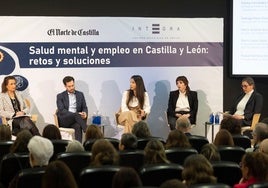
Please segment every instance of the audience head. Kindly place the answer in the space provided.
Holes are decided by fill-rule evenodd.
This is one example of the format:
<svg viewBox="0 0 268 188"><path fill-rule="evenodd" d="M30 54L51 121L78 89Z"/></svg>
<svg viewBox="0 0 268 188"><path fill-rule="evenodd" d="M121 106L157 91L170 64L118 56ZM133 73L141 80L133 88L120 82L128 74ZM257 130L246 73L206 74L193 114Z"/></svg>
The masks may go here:
<svg viewBox="0 0 268 188"><path fill-rule="evenodd" d="M268 154L268 138L267 138L263 140L260 145L259 151L264 153L267 154Z"/></svg>
<svg viewBox="0 0 268 188"><path fill-rule="evenodd" d="M176 120L176 129L177 129L183 132L184 133L185 133L189 132L191 128L191 124L189 119L186 117L182 116Z"/></svg>
<svg viewBox="0 0 268 188"><path fill-rule="evenodd" d="M177 179L169 179L171 180L167 180L162 183L159 188L187 188L187 186L179 180Z"/></svg>
<svg viewBox="0 0 268 188"><path fill-rule="evenodd" d="M21 152L29 152L28 148L27 147L28 144L30 140L33 136L29 130L28 129L24 129L20 131L17 135L16 139L10 149L11 154L12 153Z"/></svg>
<svg viewBox="0 0 268 188"><path fill-rule="evenodd" d="M142 182L139 175L138 175L137 171L130 167L121 167L119 171L115 173L115 174L113 178L112 184L112 188L126 188L137 187L142 186Z"/></svg>
<svg viewBox="0 0 268 188"><path fill-rule="evenodd" d="M78 187L76 183L75 179L69 167L63 162L59 160L55 160L55 161L50 162L46 168L45 172L42 178L42 188L76 188Z"/></svg>
<svg viewBox="0 0 268 188"><path fill-rule="evenodd" d="M130 133L124 133L123 135L122 133L121 139L119 145L119 150L133 150L137 149L137 138L134 134Z"/></svg>
<svg viewBox="0 0 268 188"><path fill-rule="evenodd" d="M261 141L267 138L268 138L268 125L264 123L260 122L256 124L255 128L252 133L253 137L253 142L256 144L260 144Z"/></svg>
<svg viewBox="0 0 268 188"><path fill-rule="evenodd" d="M11 131L9 126L3 124L1 125L0 126L0 141L7 141L11 140L12 136Z"/></svg>
<svg viewBox="0 0 268 188"><path fill-rule="evenodd" d="M220 125L220 129L225 129L229 131L232 135L236 135L241 134L241 125L239 121L240 120L238 120L231 116L228 116L224 117L221 121Z"/></svg>
<svg viewBox="0 0 268 188"><path fill-rule="evenodd" d="M103 133L101 131L100 127L99 127L96 125L95 125L92 124L88 126L85 134L85 140L90 140L90 139L94 140L95 139L99 139L104 138Z"/></svg>
<svg viewBox="0 0 268 188"><path fill-rule="evenodd" d="M268 167L267 169L268 163L268 155L265 154L261 152L248 152L250 153L245 153L243 157L242 158L241 165L241 169L243 178L247 180L248 179L252 177L256 179L257 179L258 182L267 181L268 179Z"/></svg>
<svg viewBox="0 0 268 188"><path fill-rule="evenodd" d="M49 139L39 136L33 136L30 140L28 144L29 156L30 160L30 164L32 167L36 166L40 166L40 167L48 165L49 161L53 154L54 150L53 144L52 143Z"/></svg>
<svg viewBox="0 0 268 188"><path fill-rule="evenodd" d="M152 164L165 163L169 163L168 159L167 158L165 153L165 149L163 145L159 140L155 139L151 139L146 145L145 149L144 150L144 160L145 164Z"/></svg>
<svg viewBox="0 0 268 188"><path fill-rule="evenodd" d="M48 126L47 124L43 130L42 136L51 140L55 140L62 139L60 131L58 127L52 124L48 124Z"/></svg>
<svg viewBox="0 0 268 188"><path fill-rule="evenodd" d="M99 139L95 141L92 147L91 153L92 151L91 163L93 166L110 165L117 164L118 162L118 157L119 159L118 153L112 144L112 143L107 140L103 139Z"/></svg>
<svg viewBox="0 0 268 188"><path fill-rule="evenodd" d="M76 140L71 140L73 141L70 141L66 147L66 152L81 152L85 151L85 150L83 146L80 142Z"/></svg>
<svg viewBox="0 0 268 188"><path fill-rule="evenodd" d="M182 131L178 130L175 129L175 130L170 131L168 135L168 139L167 137L165 148L168 149L176 147L183 148L189 148L191 147L191 143L190 145L188 138Z"/></svg>
<svg viewBox="0 0 268 188"><path fill-rule="evenodd" d="M265 118L260 121L260 122L264 123L268 125L268 117Z"/></svg>
<svg viewBox="0 0 268 188"><path fill-rule="evenodd" d="M229 131L228 131L225 129L220 129L218 133L216 135L213 144L214 142L215 146L234 146L234 143L233 138Z"/></svg>
<svg viewBox="0 0 268 188"><path fill-rule="evenodd" d="M210 162L201 154L192 154L185 159L184 164L184 168L182 172L182 178L185 182L187 186L194 185L192 184L211 183L216 183L217 181L216 177L214 177L213 173L213 168Z"/></svg>
<svg viewBox="0 0 268 188"><path fill-rule="evenodd" d="M136 135L137 138L147 138L151 137L151 133L148 125L147 122L143 121L140 121L136 123L133 126L132 132L135 136Z"/></svg>
<svg viewBox="0 0 268 188"><path fill-rule="evenodd" d="M200 154L204 155L210 162L215 161L219 161L221 160L220 155L220 154L217 147L214 144L210 143L206 143L208 144L203 145L201 149Z"/></svg>

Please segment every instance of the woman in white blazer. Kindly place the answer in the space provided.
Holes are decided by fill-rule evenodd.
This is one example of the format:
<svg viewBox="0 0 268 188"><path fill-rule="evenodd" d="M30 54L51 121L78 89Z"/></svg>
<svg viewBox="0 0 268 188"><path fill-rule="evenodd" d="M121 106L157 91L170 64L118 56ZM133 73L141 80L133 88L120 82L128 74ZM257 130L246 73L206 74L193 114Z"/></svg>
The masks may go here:
<svg viewBox="0 0 268 188"><path fill-rule="evenodd" d="M0 95L0 115L1 117L5 117L7 119L8 123L12 125L12 134L15 135L20 131L20 129L26 128L30 130L33 135L40 135L40 134L36 126L27 115L29 112L29 110L25 103L22 96L19 91L16 90L16 80L14 76L6 76L3 81L2 86L2 92Z"/></svg>

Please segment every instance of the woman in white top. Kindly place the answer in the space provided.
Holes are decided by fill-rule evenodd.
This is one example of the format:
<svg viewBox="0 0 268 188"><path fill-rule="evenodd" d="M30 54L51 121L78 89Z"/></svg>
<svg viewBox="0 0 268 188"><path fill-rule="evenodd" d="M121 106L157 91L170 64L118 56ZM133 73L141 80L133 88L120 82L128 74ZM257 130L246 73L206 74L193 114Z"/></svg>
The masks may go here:
<svg viewBox="0 0 268 188"><path fill-rule="evenodd" d="M150 112L150 105L148 93L146 91L142 77L139 75L133 75L130 79L130 89L124 91L121 104L121 111L119 115L118 120L119 124L124 126L124 131L125 133L133 131L132 130L133 124L141 120L144 120L146 117Z"/></svg>

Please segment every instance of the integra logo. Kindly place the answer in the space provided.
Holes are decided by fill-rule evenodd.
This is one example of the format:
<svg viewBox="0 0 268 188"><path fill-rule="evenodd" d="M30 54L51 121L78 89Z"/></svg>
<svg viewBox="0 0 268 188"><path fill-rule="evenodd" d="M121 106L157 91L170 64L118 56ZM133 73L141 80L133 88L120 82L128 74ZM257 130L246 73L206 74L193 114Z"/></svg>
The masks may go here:
<svg viewBox="0 0 268 188"><path fill-rule="evenodd" d="M160 34L164 34L166 32L178 32L180 31L180 27L178 26L161 25L159 23L152 23L151 25L139 26L132 26L132 31L137 32L135 33L140 32L145 33L150 34L148 33L155 35Z"/></svg>
<svg viewBox="0 0 268 188"><path fill-rule="evenodd" d="M152 24L152 34L160 34L160 24Z"/></svg>

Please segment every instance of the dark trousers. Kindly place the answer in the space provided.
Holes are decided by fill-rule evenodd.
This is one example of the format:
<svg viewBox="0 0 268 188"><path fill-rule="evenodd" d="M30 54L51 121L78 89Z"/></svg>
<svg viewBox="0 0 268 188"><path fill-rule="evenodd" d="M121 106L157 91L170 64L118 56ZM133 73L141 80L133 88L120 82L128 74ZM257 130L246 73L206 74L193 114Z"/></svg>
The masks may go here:
<svg viewBox="0 0 268 188"><path fill-rule="evenodd" d="M69 128L74 128L75 132L75 139L81 142L82 144L82 131L85 132L87 127L86 122L86 120L82 119L80 114L76 113L68 113L62 116L58 116L59 121L59 125L60 127Z"/></svg>

